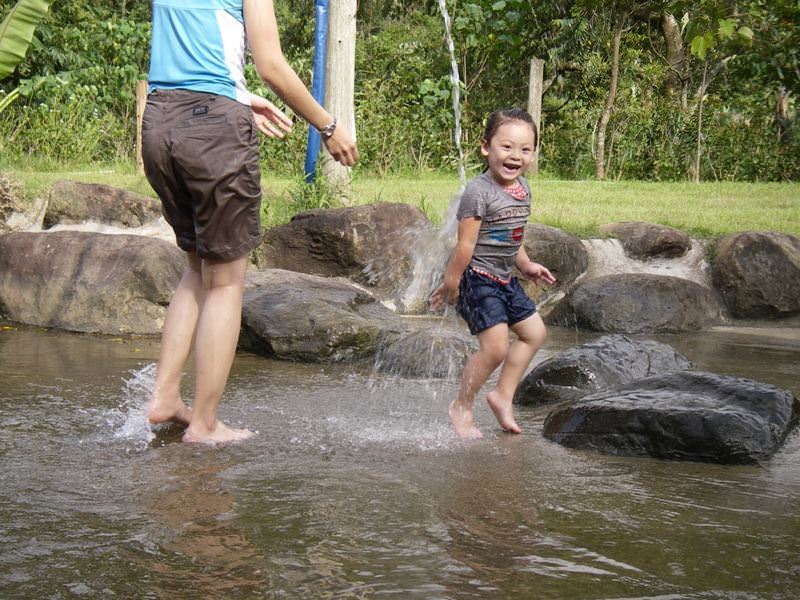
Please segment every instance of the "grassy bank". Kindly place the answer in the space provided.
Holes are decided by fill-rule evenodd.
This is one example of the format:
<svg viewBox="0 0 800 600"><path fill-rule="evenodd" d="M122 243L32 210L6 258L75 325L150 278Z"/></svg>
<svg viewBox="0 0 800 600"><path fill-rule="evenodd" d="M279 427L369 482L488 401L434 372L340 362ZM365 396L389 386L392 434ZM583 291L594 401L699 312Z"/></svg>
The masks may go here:
<svg viewBox="0 0 800 600"><path fill-rule="evenodd" d="M583 237L595 236L600 225L614 221L633 220L649 221L674 227L697 237L713 237L737 231L754 230L771 230L800 235L800 183L652 182L624 181L607 182L554 180L541 177L532 181L534 192L532 221L553 226ZM427 174L383 178L357 173L352 183L351 195L353 203L400 202L419 206L434 222L441 222L461 186L457 174ZM5 173L21 185L26 198L43 195L54 181L64 178L111 185L147 195L154 195L145 178L135 172L131 165L77 168L59 171L18 168L0 168ZM265 176L261 182L264 190L265 226L271 226L286 221L295 213L308 208L335 205L336 200L321 186L316 189L306 189L299 178Z"/></svg>

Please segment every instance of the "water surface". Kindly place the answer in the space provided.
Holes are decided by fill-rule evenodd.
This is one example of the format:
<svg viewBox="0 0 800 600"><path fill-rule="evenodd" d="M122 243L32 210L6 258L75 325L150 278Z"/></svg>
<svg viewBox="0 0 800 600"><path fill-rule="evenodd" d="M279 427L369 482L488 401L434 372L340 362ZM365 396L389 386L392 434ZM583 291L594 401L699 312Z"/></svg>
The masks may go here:
<svg viewBox="0 0 800 600"><path fill-rule="evenodd" d="M373 373L369 367L293 364L240 353L220 410L226 422L259 430L255 438L239 445L216 449L180 444L178 430L149 431L142 410L153 379L158 340L77 335L7 326L0 330L0 543L0 595L5 598L610 598L800 598L800 436L793 434L784 449L767 463L755 466L725 466L606 456L557 446L540 435L547 409L517 408L523 436L500 434L487 408L481 403L476 418L486 437L470 443L453 438L444 414L457 382L400 379ZM654 338L674 345L702 369L757 379L799 392L800 330L758 327ZM551 329L551 336L536 361L595 337L570 330Z"/></svg>

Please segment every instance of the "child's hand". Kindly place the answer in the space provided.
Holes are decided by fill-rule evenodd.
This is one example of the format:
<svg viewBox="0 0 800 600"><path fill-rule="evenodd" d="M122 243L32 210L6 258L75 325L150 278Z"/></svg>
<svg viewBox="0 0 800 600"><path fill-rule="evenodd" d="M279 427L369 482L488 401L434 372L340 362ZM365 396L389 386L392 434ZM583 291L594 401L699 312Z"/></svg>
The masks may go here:
<svg viewBox="0 0 800 600"><path fill-rule="evenodd" d="M535 282L541 282L552 285L556 282L556 279L546 267L535 262L530 261L526 264L524 269L521 270L522 274L528 279Z"/></svg>
<svg viewBox="0 0 800 600"><path fill-rule="evenodd" d="M458 297L458 288L451 288L442 283L431 295L429 300L431 311L437 311L447 304L454 305Z"/></svg>
<svg viewBox="0 0 800 600"><path fill-rule="evenodd" d="M268 137L283 138L285 134L291 132L293 123L291 119L270 101L257 95L250 93L251 109L257 129L263 134Z"/></svg>

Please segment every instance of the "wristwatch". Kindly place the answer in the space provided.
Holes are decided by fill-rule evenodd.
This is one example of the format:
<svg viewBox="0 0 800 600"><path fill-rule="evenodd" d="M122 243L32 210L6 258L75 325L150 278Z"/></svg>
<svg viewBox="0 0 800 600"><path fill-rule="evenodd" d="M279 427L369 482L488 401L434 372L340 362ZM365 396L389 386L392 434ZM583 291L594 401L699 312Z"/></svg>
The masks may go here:
<svg viewBox="0 0 800 600"><path fill-rule="evenodd" d="M335 117L332 122L321 128L317 130L323 139L329 139L334 133L337 124L337 120Z"/></svg>

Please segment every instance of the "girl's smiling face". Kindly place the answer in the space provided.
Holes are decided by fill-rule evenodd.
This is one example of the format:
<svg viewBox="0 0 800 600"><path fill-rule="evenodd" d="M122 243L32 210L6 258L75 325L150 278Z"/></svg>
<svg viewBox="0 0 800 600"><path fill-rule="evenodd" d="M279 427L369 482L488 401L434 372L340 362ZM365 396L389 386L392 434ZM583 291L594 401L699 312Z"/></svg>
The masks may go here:
<svg viewBox="0 0 800 600"><path fill-rule="evenodd" d="M531 124L515 119L506 121L499 126L489 140L481 140L481 153L487 160L489 172L498 184L505 187L515 183L518 177L525 173L532 160L535 147L535 135Z"/></svg>

